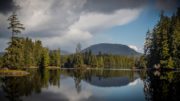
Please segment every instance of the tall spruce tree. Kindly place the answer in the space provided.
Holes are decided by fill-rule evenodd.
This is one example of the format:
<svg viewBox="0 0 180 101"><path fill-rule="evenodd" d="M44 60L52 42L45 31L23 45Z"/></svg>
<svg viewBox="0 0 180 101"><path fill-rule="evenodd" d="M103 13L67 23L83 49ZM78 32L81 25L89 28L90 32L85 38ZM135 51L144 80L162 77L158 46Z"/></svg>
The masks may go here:
<svg viewBox="0 0 180 101"><path fill-rule="evenodd" d="M4 63L3 66L6 67L13 69L18 68L22 68L20 67L24 66L24 54L23 49L24 51L24 46L23 42L24 40L22 38L14 37L15 34L21 33L21 31L25 29L18 19L16 14L15 13L14 11L13 13L8 19L8 21L10 21L8 29L10 29L12 32L12 40L13 41L9 42L9 46L10 47L6 48L6 52L3 58L5 59L3 59Z"/></svg>
<svg viewBox="0 0 180 101"><path fill-rule="evenodd" d="M22 30L25 30L25 27L23 27L23 24L21 24L17 17L17 15L14 11L13 13L10 17L9 15L8 21L10 22L9 25L8 29L10 29L12 33L12 42L13 40L13 36L14 38L15 34L21 33Z"/></svg>

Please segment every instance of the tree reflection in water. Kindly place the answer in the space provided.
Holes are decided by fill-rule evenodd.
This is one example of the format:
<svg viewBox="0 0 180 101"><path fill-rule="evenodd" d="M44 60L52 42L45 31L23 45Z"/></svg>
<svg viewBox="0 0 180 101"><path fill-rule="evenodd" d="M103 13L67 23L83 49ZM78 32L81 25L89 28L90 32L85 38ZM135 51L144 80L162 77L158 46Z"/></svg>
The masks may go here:
<svg viewBox="0 0 180 101"><path fill-rule="evenodd" d="M130 82L134 81L137 77L135 77L134 72L130 71L118 71L112 70L114 71L110 70L86 70L76 69L74 70L68 70L62 71L63 73L61 74L68 74L66 75L70 76L74 78L75 87L78 94L79 93L81 92L81 82L82 80L85 81L90 84L97 86L105 86L103 87L118 86L126 85ZM145 75L141 72L139 72L142 77Z"/></svg>
<svg viewBox="0 0 180 101"><path fill-rule="evenodd" d="M144 84L144 90L146 98L147 101L168 101L166 100L173 101L180 101L180 73L174 71L164 72L155 71L153 72L148 72L148 76L145 81Z"/></svg>
<svg viewBox="0 0 180 101"><path fill-rule="evenodd" d="M81 94L82 91L83 93L84 88L82 88L82 84L84 86L90 85L92 87L99 88L97 87L109 89L112 87L116 87L120 88L121 86L123 89L123 86L127 88L130 82L131 83L132 83L139 78L144 81L144 94L147 101L164 101L169 100L176 101L180 101L180 95L179 97L180 91L180 73L176 72L163 72L153 71L155 72L150 71L146 72L146 71L129 71L107 70L82 70L78 69L74 70L49 70L45 69L43 70L30 70L30 75L22 77L1 77L0 83L2 88L0 94L4 97L10 101L22 101L26 96L30 96L30 98L32 94L39 94L41 93L43 88L48 88L48 90L50 86L53 86L60 87L60 78L61 80L60 73L63 77L74 78L72 79L68 79L75 83L74 84L74 88L76 89L77 94ZM63 89L59 88L61 89L57 91L63 93L64 95ZM2 96L1 97L0 95L0 100L5 98L1 98ZM68 83L67 86L63 86L68 88ZM143 93L141 97L143 97L144 99ZM67 78L63 78L61 79L65 79Z"/></svg>
<svg viewBox="0 0 180 101"><path fill-rule="evenodd" d="M55 85L59 87L60 87L60 71L58 70L53 71L43 70L44 71L36 70L30 70L31 74L29 76L19 77L3 77L1 83L2 81L2 89L5 94L5 97L10 101L22 101L21 97L26 96L28 96L32 94L33 93L41 93L41 89L45 87L48 87L49 83L51 85ZM53 73L48 73L51 72Z"/></svg>

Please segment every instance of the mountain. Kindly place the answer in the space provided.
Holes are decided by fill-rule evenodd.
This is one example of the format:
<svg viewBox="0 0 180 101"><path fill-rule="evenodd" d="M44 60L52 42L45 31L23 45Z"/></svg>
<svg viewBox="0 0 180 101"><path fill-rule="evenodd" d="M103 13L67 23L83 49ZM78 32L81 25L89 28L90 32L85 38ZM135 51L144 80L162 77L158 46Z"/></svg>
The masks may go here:
<svg viewBox="0 0 180 101"><path fill-rule="evenodd" d="M142 54L129 47L125 45L119 44L102 43L98 44L96 44L89 47L81 51L84 52L91 50L92 53L96 55L99 54L100 51L102 54L106 54L119 55L129 56L133 55L138 56Z"/></svg>
<svg viewBox="0 0 180 101"><path fill-rule="evenodd" d="M92 76L90 80L86 79L88 80L85 81L92 85L99 87L118 87L128 85L130 83L130 79L129 81L128 77L113 77L101 78L93 76Z"/></svg>

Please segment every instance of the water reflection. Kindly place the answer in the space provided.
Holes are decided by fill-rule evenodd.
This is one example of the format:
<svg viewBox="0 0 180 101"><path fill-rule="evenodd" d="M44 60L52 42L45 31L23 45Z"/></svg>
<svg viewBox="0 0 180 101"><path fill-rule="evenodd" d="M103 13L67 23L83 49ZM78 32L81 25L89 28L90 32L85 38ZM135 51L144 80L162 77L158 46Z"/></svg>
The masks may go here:
<svg viewBox="0 0 180 101"><path fill-rule="evenodd" d="M166 100L175 101L179 101L180 99L180 73L176 71L167 72L163 72L155 71L153 72L148 72L148 77L145 81L144 85L144 90L146 98L147 101L168 101Z"/></svg>
<svg viewBox="0 0 180 101"><path fill-rule="evenodd" d="M25 96L29 96L33 93L37 93L35 94L41 93L42 88L46 88L50 85L53 85L60 86L60 79L59 74L60 76L60 71L54 71L42 70L44 71L37 70L33 70L29 72L31 72L31 75L22 77L2 77L0 78L1 80L0 99L3 99L3 101L22 101L21 97ZM50 73L48 72L52 72L51 75L49 75Z"/></svg>
<svg viewBox="0 0 180 101"><path fill-rule="evenodd" d="M139 71L135 72L131 71L107 70L46 70L30 70L31 75L22 77L0 77L0 97L1 101L60 101L117 101L121 100L126 101L143 101L148 100L146 101L167 100L167 99L174 100L179 100L180 89L179 88L180 82L179 78L180 74L176 72L170 72L158 73L157 71L153 72Z"/></svg>

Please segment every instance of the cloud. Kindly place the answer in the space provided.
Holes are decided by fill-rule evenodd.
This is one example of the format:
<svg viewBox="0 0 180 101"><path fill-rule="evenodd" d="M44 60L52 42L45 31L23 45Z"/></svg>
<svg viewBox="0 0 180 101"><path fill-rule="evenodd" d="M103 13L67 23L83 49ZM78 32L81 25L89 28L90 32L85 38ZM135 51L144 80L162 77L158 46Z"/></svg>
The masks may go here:
<svg viewBox="0 0 180 101"><path fill-rule="evenodd" d="M84 6L83 5L84 12L88 12L89 14L89 12L104 13L113 13L118 10L121 9L128 9L141 8L143 6L147 5L147 0L87 0L87 4L86 2Z"/></svg>
<svg viewBox="0 0 180 101"><path fill-rule="evenodd" d="M173 11L178 7L180 7L180 1L178 0L156 0L155 3L155 5L158 9L166 11Z"/></svg>
<svg viewBox="0 0 180 101"><path fill-rule="evenodd" d="M65 32L65 34L64 35L48 38L41 38L42 42L46 45L45 46L51 49L60 48L64 49L70 52L71 52L75 51L76 45L80 42L84 44L82 45L87 45L88 40L90 40L93 36L92 37L91 33L83 31L76 29L70 29L69 31Z"/></svg>
<svg viewBox="0 0 180 101"><path fill-rule="evenodd" d="M68 77L68 78L62 80L61 83L62 83L60 89L59 88L54 86L50 86L48 89L48 91L44 90L44 92L47 92L55 94L64 95L64 97L68 99L68 101L81 101L81 99L88 99L93 93L91 91L92 87L88 84L83 84L88 86L86 88L82 88L84 89L78 93L77 92L77 88L73 86L75 86L76 85L74 80L73 79ZM86 83L84 82L82 80L80 85L84 85L81 83ZM60 101L60 98L59 99Z"/></svg>
<svg viewBox="0 0 180 101"><path fill-rule="evenodd" d="M79 42L83 43L83 47L84 46L90 45L89 44L85 42L87 42L91 40L95 34L96 34L100 31L102 31L108 28L110 28L114 26L118 26L126 24L136 19L140 12L140 10L138 9L131 10L127 9L122 9L124 10L120 10L110 15L106 14L93 13L89 13L84 15L81 15L78 21L72 25L70 26L68 31L64 32L65 34L58 37L51 38L46 45L48 45L48 47L53 48L56 44L58 47L58 45L62 47L63 48L72 50L75 49L76 44ZM53 47L50 46L53 44Z"/></svg>
<svg viewBox="0 0 180 101"><path fill-rule="evenodd" d="M138 52L143 53L143 48L142 47L138 47L134 45L128 45L128 47L133 49Z"/></svg>
<svg viewBox="0 0 180 101"><path fill-rule="evenodd" d="M78 29L91 31L95 31L104 29L119 25L123 25L128 23L136 19L138 16L141 10L139 9L123 9L119 10L115 12L114 13L109 15L110 14L96 13L90 13L82 15L80 17L79 21L74 24L71 26L69 27L72 29Z"/></svg>
<svg viewBox="0 0 180 101"><path fill-rule="evenodd" d="M50 37L59 36L60 34L64 34L64 30L65 32L71 24L72 24L79 19L79 14L80 16L81 9L85 2L85 0L75 0L71 1L63 0L25 0L16 0L15 3L19 5L21 8L18 13L19 13L20 18L24 24L26 28L26 32L24 33L28 33L28 36L35 37Z"/></svg>
<svg viewBox="0 0 180 101"><path fill-rule="evenodd" d="M4 39L0 38L0 52L4 51L4 50L7 46L7 44L9 40L10 39Z"/></svg>
<svg viewBox="0 0 180 101"><path fill-rule="evenodd" d="M125 24L129 23L134 20L138 17L142 9L141 9L146 2L146 0L138 0L139 4L133 0L110 0L96 0L14 0L12 4L21 8L17 10L18 17L20 21L25 25L26 30L22 32L23 36L27 36L35 40L37 39L42 40L43 44L48 47L52 49L57 48L62 48L71 51L75 48L76 44L82 42L84 47L90 44L91 40L93 40L94 36L99 32L115 26L125 25ZM9 9L6 15L0 12L0 40L5 38L9 38L11 35L10 31L7 30L8 25L7 18L11 14ZM4 44L0 49L4 49Z"/></svg>
<svg viewBox="0 0 180 101"><path fill-rule="evenodd" d="M18 8L19 7L15 5L13 0L0 0L0 13L6 14Z"/></svg>
<svg viewBox="0 0 180 101"><path fill-rule="evenodd" d="M10 34L8 30L7 27L8 29L8 24L7 19L8 19L7 15L1 14L0 12L0 38L6 38L12 35L11 34L11 32Z"/></svg>
<svg viewBox="0 0 180 101"><path fill-rule="evenodd" d="M139 78L135 80L134 81L129 83L128 86L135 86L141 82L141 79Z"/></svg>

